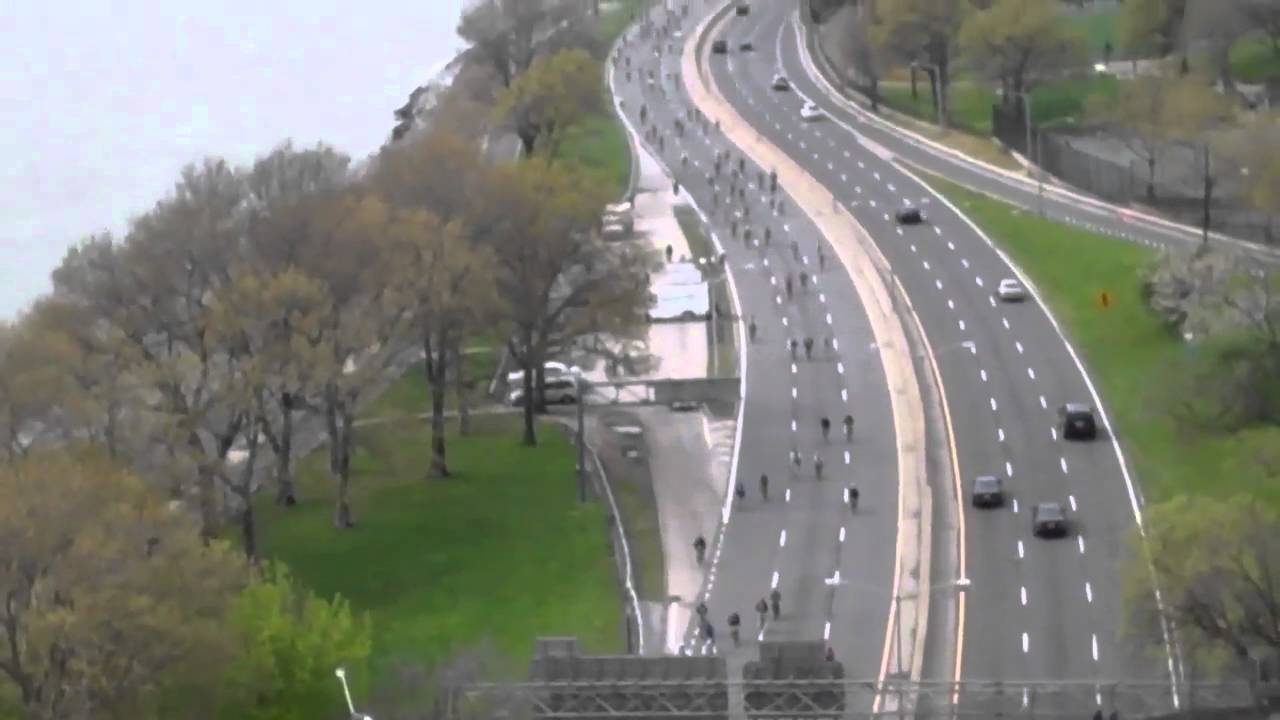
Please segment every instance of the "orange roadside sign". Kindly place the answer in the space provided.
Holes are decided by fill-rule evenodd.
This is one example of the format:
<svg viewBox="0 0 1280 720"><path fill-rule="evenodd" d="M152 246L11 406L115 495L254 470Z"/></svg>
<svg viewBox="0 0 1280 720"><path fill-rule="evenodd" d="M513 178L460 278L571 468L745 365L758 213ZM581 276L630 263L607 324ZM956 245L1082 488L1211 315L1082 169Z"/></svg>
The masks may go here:
<svg viewBox="0 0 1280 720"><path fill-rule="evenodd" d="M1098 296L1099 304L1105 309L1110 307L1112 302L1112 298L1109 292L1105 291L1101 291Z"/></svg>

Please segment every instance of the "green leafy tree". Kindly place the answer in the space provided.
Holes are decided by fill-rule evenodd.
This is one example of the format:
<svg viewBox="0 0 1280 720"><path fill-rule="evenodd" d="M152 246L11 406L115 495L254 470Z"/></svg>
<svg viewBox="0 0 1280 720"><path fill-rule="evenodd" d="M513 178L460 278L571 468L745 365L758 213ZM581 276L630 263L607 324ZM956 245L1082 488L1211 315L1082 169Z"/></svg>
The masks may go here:
<svg viewBox="0 0 1280 720"><path fill-rule="evenodd" d="M1133 57L1150 56L1161 58L1167 56L1177 48L1188 0L1126 0L1122 6L1120 25L1121 44Z"/></svg>
<svg viewBox="0 0 1280 720"><path fill-rule="evenodd" d="M339 597L327 601L300 585L283 565L272 563L265 566L260 577L236 598L230 609L227 632L239 652L225 676L221 717L256 720L310 720L317 718L343 716L346 700L334 674L337 667L344 667L355 692L362 692L368 677L367 666L371 650L371 621L367 615L354 612L347 601Z"/></svg>
<svg viewBox="0 0 1280 720"><path fill-rule="evenodd" d="M873 42L890 56L905 62L918 62L932 66L931 80L934 84L940 114L945 124L950 119L948 95L960 29L973 9L970 0L884 0L876 5Z"/></svg>
<svg viewBox="0 0 1280 720"><path fill-rule="evenodd" d="M495 111L498 117L509 123L523 143L525 156L533 156L536 151L553 158L563 133L602 106L601 67L587 52L579 50L565 50L552 55L541 57L499 97Z"/></svg>
<svg viewBox="0 0 1280 720"><path fill-rule="evenodd" d="M1084 62L1086 55L1084 34L1074 26L1063 21L1059 0L998 0L988 9L973 13L964 21L959 40L962 57L984 75L998 81L1002 89L1003 103L1010 105L1037 80L1075 67Z"/></svg>

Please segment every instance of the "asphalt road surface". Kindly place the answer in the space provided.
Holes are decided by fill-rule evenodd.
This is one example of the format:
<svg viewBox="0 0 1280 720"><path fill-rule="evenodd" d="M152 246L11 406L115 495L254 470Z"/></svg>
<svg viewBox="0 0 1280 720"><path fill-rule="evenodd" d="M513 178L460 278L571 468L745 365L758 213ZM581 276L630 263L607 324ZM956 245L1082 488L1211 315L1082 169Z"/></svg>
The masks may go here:
<svg viewBox="0 0 1280 720"><path fill-rule="evenodd" d="M795 3L754 3L749 17L729 16L710 36L729 40L731 54L708 57L719 92L761 133L829 187L865 227L888 258L919 314L936 355L954 423L960 470L967 490L977 474L1004 476L1011 499L1004 510L967 510L967 554L970 582L963 638L963 677L975 679L1116 681L1168 679L1168 667L1121 636L1121 573L1140 498L1108 433L1091 443L1064 443L1056 426L1056 408L1064 402L1095 403L1088 379L1052 320L1035 298L1019 304L1001 303L992 295L1000 279L1016 275L998 252L957 213L910 176L891 154L917 152L901 141L885 152L892 139L875 125L846 118L803 122L798 111L808 98L831 112L839 112L800 67ZM1064 540L1037 540L1031 536L1031 505L1056 500L1069 510L1073 532ZM905 204L922 206L929 223L900 229L892 212ZM920 163L952 176L969 171L920 153ZM795 86L790 92L769 89L774 72L784 72ZM737 52L740 41L752 40L755 52Z"/></svg>
<svg viewBox="0 0 1280 720"><path fill-rule="evenodd" d="M730 180L740 155L722 161L719 177L715 178L715 153L729 149L713 127L703 127L689 117L689 103L673 73L679 70L682 42L692 32L697 17L681 19L660 9L652 17L660 24L675 21L681 31L657 41L664 51L655 55L655 36L633 30L611 72L626 116L642 132L655 123L662 131L650 144L709 218L725 250L745 318L754 318L759 330L747 353L746 387L736 479L746 487L747 499L733 509L722 542L708 553L705 596L719 649L729 656L732 672L754 652L757 639L827 640L850 677L874 678L880 671L889 608L897 521L897 461L888 390L868 322L848 276L831 268L820 270L817 252L821 238L808 220L793 213L777 216L770 209L768 188L758 185L761 169L747 163L741 180ZM782 593L782 616L761 629L753 607L776 585ZM742 615L743 648L734 653L725 620L732 611ZM862 497L856 516L844 500L846 486L857 483ZM814 339L812 360L801 349L793 361L787 341ZM847 413L856 417L855 441L846 444L840 422ZM710 651L693 626L687 635L692 652ZM832 422L830 442L822 440L819 419L826 415ZM769 501L760 498L760 474L769 476ZM824 458L824 478L815 478L814 455ZM740 200L727 201L731 184L744 192ZM749 226L758 245L743 241L742 227ZM786 299L786 276L792 276L794 299ZM789 460L793 449L803 458L798 471ZM804 290L799 282L802 271L814 278ZM674 129L677 118L685 124L683 136ZM762 243L766 226L772 236L767 247ZM798 260L790 243L798 243Z"/></svg>

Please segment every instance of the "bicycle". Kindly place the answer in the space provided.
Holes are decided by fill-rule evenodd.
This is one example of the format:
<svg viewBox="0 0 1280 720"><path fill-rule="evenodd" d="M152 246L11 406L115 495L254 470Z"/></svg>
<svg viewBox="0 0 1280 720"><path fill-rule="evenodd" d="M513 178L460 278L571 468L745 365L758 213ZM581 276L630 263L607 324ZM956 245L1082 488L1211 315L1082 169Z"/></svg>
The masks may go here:
<svg viewBox="0 0 1280 720"><path fill-rule="evenodd" d="M760 478L760 490L763 500L767 502L768 500L768 484L769 482L767 474L762 474Z"/></svg>
<svg viewBox="0 0 1280 720"><path fill-rule="evenodd" d="M822 480L824 464L822 460L821 456L815 455L814 462L814 466L816 479Z"/></svg>
<svg viewBox="0 0 1280 720"><path fill-rule="evenodd" d="M846 415L843 422L844 426L844 431L846 439L846 442L852 442L854 427L854 418L850 415Z"/></svg>
<svg viewBox="0 0 1280 720"><path fill-rule="evenodd" d="M821 417L820 424L821 430L824 442L829 441L830 426L831 428L830 420L826 417Z"/></svg>

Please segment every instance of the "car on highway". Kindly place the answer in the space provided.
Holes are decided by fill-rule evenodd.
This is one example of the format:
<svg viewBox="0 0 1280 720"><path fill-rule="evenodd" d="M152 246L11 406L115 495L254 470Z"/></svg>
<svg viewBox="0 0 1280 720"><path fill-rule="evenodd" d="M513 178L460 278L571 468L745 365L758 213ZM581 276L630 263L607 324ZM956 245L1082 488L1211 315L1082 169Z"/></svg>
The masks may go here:
<svg viewBox="0 0 1280 720"><path fill-rule="evenodd" d="M750 12L750 5L747 3L738 3L735 8L735 13L740 16L747 16Z"/></svg>
<svg viewBox="0 0 1280 720"><path fill-rule="evenodd" d="M908 225L920 224L924 222L924 215L918 207L912 206L904 206L896 211L895 216L896 220L899 224Z"/></svg>
<svg viewBox="0 0 1280 720"><path fill-rule="evenodd" d="M545 383L545 399L548 404L574 404L577 400L577 383L574 378L566 377L548 379ZM514 406L522 406L524 401L524 388L520 387L509 392L507 396L508 404Z"/></svg>
<svg viewBox="0 0 1280 720"><path fill-rule="evenodd" d="M1034 506L1032 513L1032 525L1033 535L1037 537L1063 537L1069 532L1067 516L1060 503L1052 502L1043 502Z"/></svg>
<svg viewBox="0 0 1280 720"><path fill-rule="evenodd" d="M753 41L749 40L744 40L739 43L738 49L742 52L751 52L755 50Z"/></svg>
<svg viewBox="0 0 1280 720"><path fill-rule="evenodd" d="M544 377L549 380L580 375L583 370L577 366L570 366L564 363L556 361L549 361L544 364L543 369ZM514 386L522 383L524 376L524 369L519 369L507 374L506 379L508 384Z"/></svg>
<svg viewBox="0 0 1280 720"><path fill-rule="evenodd" d="M1014 278L1004 278L999 283L996 292L997 298L1005 302L1021 302L1025 300L1027 296L1026 290L1020 282Z"/></svg>
<svg viewBox="0 0 1280 720"><path fill-rule="evenodd" d="M790 90L790 84L787 78L781 74L775 74L771 83L771 89L779 91Z"/></svg>
<svg viewBox="0 0 1280 720"><path fill-rule="evenodd" d="M814 121L822 118L823 114L822 110L818 108L816 104L811 101L805 102L800 111L801 119L807 121Z"/></svg>
<svg viewBox="0 0 1280 720"><path fill-rule="evenodd" d="M1060 407L1058 412L1061 425L1061 431L1064 439L1073 440L1091 440L1097 437L1097 423L1092 409L1087 405L1079 403L1066 403Z"/></svg>
<svg viewBox="0 0 1280 720"><path fill-rule="evenodd" d="M728 42L722 39L718 39L713 42L711 48L712 53L717 54L728 54Z"/></svg>
<svg viewBox="0 0 1280 720"><path fill-rule="evenodd" d="M978 508L1001 507L1004 503L1004 497L1003 482L1001 478L994 476L980 476L974 479L971 502L973 506Z"/></svg>

